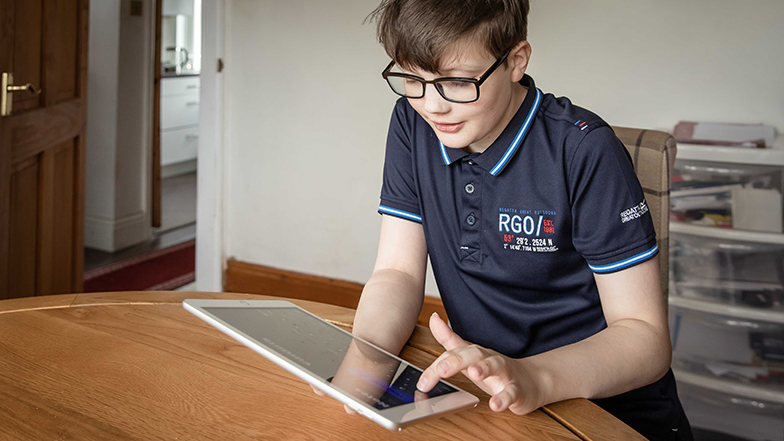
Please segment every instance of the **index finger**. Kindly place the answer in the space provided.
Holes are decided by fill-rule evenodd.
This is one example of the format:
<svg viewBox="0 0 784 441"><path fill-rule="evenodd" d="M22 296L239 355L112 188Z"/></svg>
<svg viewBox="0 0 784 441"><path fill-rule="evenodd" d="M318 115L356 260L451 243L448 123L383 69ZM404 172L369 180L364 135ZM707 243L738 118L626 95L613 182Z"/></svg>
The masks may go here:
<svg viewBox="0 0 784 441"><path fill-rule="evenodd" d="M463 347L469 344L458 336L437 313L433 313L429 320L429 326L432 336L447 350L451 350L459 347Z"/></svg>
<svg viewBox="0 0 784 441"><path fill-rule="evenodd" d="M471 345L453 349L445 352L428 367L422 374L416 386L420 391L427 392L432 389L439 380L444 378L448 378L458 373L483 360L489 356L488 352L483 348L477 345Z"/></svg>

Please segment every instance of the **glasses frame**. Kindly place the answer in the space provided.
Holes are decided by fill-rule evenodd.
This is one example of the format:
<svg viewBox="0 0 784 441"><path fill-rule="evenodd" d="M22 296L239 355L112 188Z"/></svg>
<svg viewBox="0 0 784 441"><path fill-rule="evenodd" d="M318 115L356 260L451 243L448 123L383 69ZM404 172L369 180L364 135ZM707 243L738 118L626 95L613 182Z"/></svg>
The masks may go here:
<svg viewBox="0 0 784 441"><path fill-rule="evenodd" d="M423 98L425 93L427 84L433 84L436 90L442 98L449 102L462 104L476 102L480 96L480 87L494 71L506 61L511 52L511 48L502 56L495 61L479 78L457 77L442 77L431 80L426 80L418 76L409 74L394 72L390 72L391 68L396 64L393 59L382 72L382 76L394 93L405 98L418 99ZM437 84L441 82L461 82L470 83L474 85L476 89L476 98L468 101L453 100L445 96L443 91ZM389 77L395 77L413 80L423 83L422 94L418 96L411 96L397 92L389 81Z"/></svg>

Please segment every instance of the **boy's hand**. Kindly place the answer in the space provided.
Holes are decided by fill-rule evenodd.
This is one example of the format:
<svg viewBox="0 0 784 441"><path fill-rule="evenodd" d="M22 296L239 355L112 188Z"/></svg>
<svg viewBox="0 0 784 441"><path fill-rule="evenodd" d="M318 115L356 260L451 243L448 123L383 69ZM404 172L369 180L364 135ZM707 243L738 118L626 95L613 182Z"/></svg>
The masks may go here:
<svg viewBox="0 0 784 441"><path fill-rule="evenodd" d="M320 396L326 396L326 393L317 388L311 384L309 384L312 389L313 389L314 393ZM351 408L347 405L344 404L344 408L347 413L352 415L356 415L357 413L356 411Z"/></svg>
<svg viewBox="0 0 784 441"><path fill-rule="evenodd" d="M363 391L362 396L355 396L356 399L371 405L384 395L386 389L374 382L367 380L366 375L379 380L382 383L391 383L395 374L400 366L400 362L390 358L374 349L371 345L356 339L351 342L347 351L335 374L330 380L333 385L345 391L359 390ZM325 393L311 383L310 385L316 395L325 396ZM345 412L354 415L359 413L344 403ZM426 394L421 393L426 398Z"/></svg>
<svg viewBox="0 0 784 441"><path fill-rule="evenodd" d="M492 350L465 342L456 334L447 325L436 313L430 317L430 328L434 337L447 350L423 372L417 385L420 391L429 392L440 379L451 377L460 371L483 390L492 396L488 404L493 411L500 412L508 409L514 413L522 415L530 413L545 404L544 389L532 367L527 364L524 359L512 359Z"/></svg>

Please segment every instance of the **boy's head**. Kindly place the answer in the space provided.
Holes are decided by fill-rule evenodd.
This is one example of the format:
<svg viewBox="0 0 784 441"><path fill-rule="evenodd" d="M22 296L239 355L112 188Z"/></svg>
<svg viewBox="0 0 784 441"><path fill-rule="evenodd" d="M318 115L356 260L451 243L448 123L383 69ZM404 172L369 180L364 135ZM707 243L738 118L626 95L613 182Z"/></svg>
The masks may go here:
<svg viewBox="0 0 784 441"><path fill-rule="evenodd" d="M527 41L527 17L529 6L529 0L383 0L381 4L370 16L377 24L378 38L393 61L384 72L384 76L394 92L406 97L414 110L428 123L445 146L455 148L467 148L471 151L482 152L499 136L515 114L526 94L525 88L517 83L523 78L531 51Z"/></svg>
<svg viewBox="0 0 784 441"><path fill-rule="evenodd" d="M498 58L518 44L527 39L527 17L529 9L529 0L383 0L381 4L370 16L377 22L377 35L386 52L398 66L408 69L417 68L427 72L437 72L441 70L445 55L456 43L473 40L480 44L494 58Z"/></svg>

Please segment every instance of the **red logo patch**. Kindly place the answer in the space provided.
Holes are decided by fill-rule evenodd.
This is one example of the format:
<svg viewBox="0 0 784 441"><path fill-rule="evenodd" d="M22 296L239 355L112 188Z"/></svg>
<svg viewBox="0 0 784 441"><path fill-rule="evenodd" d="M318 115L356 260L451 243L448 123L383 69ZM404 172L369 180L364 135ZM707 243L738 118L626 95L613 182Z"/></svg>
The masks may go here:
<svg viewBox="0 0 784 441"><path fill-rule="evenodd" d="M552 220L546 219L544 220L543 221L543 232L546 233L554 234L555 232L554 227L554 223Z"/></svg>

